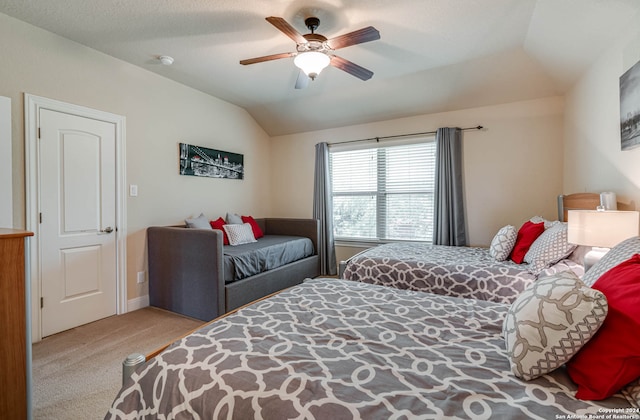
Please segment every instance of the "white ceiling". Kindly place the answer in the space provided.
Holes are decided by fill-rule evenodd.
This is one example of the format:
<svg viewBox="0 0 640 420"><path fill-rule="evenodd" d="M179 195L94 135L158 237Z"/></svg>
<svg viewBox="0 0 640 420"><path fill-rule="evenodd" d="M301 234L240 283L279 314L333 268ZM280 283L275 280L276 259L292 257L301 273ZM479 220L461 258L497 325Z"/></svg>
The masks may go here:
<svg viewBox="0 0 640 420"><path fill-rule="evenodd" d="M563 94L581 73L640 13L640 0L249 0L0 0L0 12L32 24L245 108L271 136L315 130L400 117L516 101ZM298 72L290 58L244 66L238 60L270 54L295 51L295 43L265 20L267 16L283 17L302 34L307 33L303 19L314 15L322 20L317 32L330 38L371 25L380 30L381 40L340 49L336 54L373 71L373 79L362 81L336 68L328 67L304 90L293 89ZM173 56L175 63L169 67L161 65L156 58L161 55Z"/></svg>

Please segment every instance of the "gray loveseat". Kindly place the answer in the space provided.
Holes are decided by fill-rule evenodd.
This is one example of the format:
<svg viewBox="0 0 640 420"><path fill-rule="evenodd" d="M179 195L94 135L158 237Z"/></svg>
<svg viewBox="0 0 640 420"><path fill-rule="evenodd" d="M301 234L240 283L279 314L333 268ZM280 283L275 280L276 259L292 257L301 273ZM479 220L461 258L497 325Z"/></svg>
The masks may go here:
<svg viewBox="0 0 640 420"><path fill-rule="evenodd" d="M150 305L198 319L208 321L243 305L272 293L300 283L306 278L319 276L318 240L319 236L319 221L311 219L265 218L255 220L266 236L251 246L254 248L276 235L296 236L309 238L313 246L312 255L290 263L238 280L224 278L229 276L229 269L225 270L224 256L223 233L218 230L192 229L181 226L148 227L149 285Z"/></svg>

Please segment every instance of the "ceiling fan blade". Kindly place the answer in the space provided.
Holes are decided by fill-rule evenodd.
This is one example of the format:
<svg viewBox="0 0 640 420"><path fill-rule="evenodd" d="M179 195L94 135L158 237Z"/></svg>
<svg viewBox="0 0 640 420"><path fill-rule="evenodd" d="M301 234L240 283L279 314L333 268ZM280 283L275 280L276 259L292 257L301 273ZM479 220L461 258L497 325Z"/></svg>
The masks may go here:
<svg viewBox="0 0 640 420"><path fill-rule="evenodd" d="M333 66L365 81L370 79L373 75L373 72L350 61L340 57L333 55L330 56L331 59L330 64Z"/></svg>
<svg viewBox="0 0 640 420"><path fill-rule="evenodd" d="M253 58L249 59L242 60L241 59L240 64L245 65L253 64L268 61L279 59L292 57L296 55L297 54L289 52L287 53L282 53Z"/></svg>
<svg viewBox="0 0 640 420"><path fill-rule="evenodd" d="M287 22L283 18L270 16L266 18L266 20L287 36L297 43L307 43L306 39L294 28Z"/></svg>
<svg viewBox="0 0 640 420"><path fill-rule="evenodd" d="M295 86L295 89L303 89L307 87L310 79L301 69L298 74Z"/></svg>
<svg viewBox="0 0 640 420"><path fill-rule="evenodd" d="M380 39L380 34L378 30L371 26L369 26L328 40L327 43L331 49L335 50L357 44L363 43Z"/></svg>

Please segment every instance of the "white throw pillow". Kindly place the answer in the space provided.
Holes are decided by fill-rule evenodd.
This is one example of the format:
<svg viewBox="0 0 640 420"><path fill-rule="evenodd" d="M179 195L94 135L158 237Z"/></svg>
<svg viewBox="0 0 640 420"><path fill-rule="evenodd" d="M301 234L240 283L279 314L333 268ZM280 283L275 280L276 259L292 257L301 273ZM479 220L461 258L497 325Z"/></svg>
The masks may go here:
<svg viewBox="0 0 640 420"><path fill-rule="evenodd" d="M555 222L540 235L534 242L524 257L524 261L529 264L529 270L532 274L537 275L542 271L570 255L576 247L576 245L568 243L568 232L567 223Z"/></svg>
<svg viewBox="0 0 640 420"><path fill-rule="evenodd" d="M227 234L229 240L229 244L232 246L255 242L258 242L255 238L250 224L246 223L244 224L227 224L223 225L223 228Z"/></svg>
<svg viewBox="0 0 640 420"><path fill-rule="evenodd" d="M573 272L567 271L538 280L522 292L510 308L503 323L503 333L511 369L515 376L529 380L550 372L563 365L581 349L596 332L605 320L608 310L607 300L604 293L586 286Z"/></svg>
<svg viewBox="0 0 640 420"><path fill-rule="evenodd" d="M494 237L490 245L489 252L492 257L497 261L505 261L509 256L516 242L517 236L517 230L513 225L508 225L501 228Z"/></svg>
<svg viewBox="0 0 640 420"><path fill-rule="evenodd" d="M185 220L185 223L188 228L203 229L212 229L209 220L205 217L203 213L202 213L196 218L189 218Z"/></svg>

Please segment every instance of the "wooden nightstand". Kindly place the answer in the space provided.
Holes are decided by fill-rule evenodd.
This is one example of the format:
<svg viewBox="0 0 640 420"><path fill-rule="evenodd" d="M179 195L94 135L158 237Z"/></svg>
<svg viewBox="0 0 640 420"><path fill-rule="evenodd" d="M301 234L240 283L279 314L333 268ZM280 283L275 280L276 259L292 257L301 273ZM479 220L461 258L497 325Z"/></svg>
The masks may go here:
<svg viewBox="0 0 640 420"><path fill-rule="evenodd" d="M31 308L27 305L28 289L25 261L25 238L32 236L32 232L21 230L0 228L0 323L2 334L0 342L0 387L0 411L3 417L14 419L26 419L30 410L30 392L28 388L30 384L30 362L31 335L26 333L31 330L27 323L27 311Z"/></svg>

